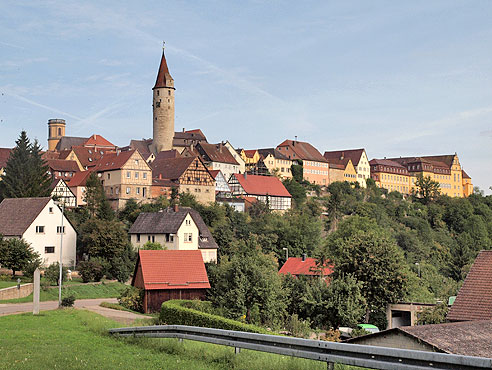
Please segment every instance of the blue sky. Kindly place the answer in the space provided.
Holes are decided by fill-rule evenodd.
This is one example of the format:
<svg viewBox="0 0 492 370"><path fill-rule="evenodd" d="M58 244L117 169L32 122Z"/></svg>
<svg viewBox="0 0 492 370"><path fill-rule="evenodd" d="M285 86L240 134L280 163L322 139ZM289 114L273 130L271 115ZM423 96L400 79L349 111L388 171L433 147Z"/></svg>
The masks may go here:
<svg viewBox="0 0 492 370"><path fill-rule="evenodd" d="M247 148L270 147L295 136L314 145L321 151L365 147L370 158L458 153L463 166L480 188L487 191L492 184L492 24L492 1L486 1L220 1L139 1L67 1L1 2L0 10L0 147L12 147L22 128L46 147L48 118L67 119L67 135L84 137L97 132L117 145L127 145L130 139L149 138L152 134L152 90L160 58L162 40L166 40L166 55L176 88L176 130L201 128L211 143L228 139L234 146Z"/></svg>

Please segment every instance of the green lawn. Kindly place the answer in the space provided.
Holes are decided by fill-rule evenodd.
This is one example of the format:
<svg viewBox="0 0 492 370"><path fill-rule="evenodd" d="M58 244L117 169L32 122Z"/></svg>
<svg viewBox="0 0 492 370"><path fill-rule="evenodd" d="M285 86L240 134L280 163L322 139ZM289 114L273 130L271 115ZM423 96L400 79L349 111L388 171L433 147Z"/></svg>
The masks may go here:
<svg viewBox="0 0 492 370"><path fill-rule="evenodd" d="M233 348L190 341L179 342L173 339L120 339L109 336L106 332L107 328L123 326L91 312L71 309L47 311L38 316L30 314L13 315L0 317L0 368L17 369L51 369L61 367L68 369L88 368L101 369L213 369L326 369L326 363L245 350L235 356ZM341 366L335 369L349 369Z"/></svg>
<svg viewBox="0 0 492 370"><path fill-rule="evenodd" d="M0 289L6 288L14 286L18 285L16 281L4 280L0 280Z"/></svg>
<svg viewBox="0 0 492 370"><path fill-rule="evenodd" d="M62 286L62 295L67 296L73 294L76 299L105 298L117 298L120 294L127 286L118 282L111 282L113 283L97 284L98 285L90 284L71 286ZM41 289L40 294L40 300L43 301L58 300L58 289L56 288L50 288L46 290ZM29 296L23 298L1 301L0 303L14 303L31 302L33 298L30 294Z"/></svg>

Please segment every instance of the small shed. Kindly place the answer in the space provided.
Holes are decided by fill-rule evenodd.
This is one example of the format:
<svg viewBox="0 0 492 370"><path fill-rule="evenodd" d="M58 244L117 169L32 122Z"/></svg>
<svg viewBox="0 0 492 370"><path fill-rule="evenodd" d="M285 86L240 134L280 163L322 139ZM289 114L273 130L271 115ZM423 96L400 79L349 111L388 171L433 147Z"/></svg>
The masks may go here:
<svg viewBox="0 0 492 370"><path fill-rule="evenodd" d="M144 300L143 304L144 312L152 312L159 311L161 306L164 301L175 299L204 299L207 290L210 286L202 255L199 250L140 250L138 256L134 274L131 285L144 290Z"/></svg>

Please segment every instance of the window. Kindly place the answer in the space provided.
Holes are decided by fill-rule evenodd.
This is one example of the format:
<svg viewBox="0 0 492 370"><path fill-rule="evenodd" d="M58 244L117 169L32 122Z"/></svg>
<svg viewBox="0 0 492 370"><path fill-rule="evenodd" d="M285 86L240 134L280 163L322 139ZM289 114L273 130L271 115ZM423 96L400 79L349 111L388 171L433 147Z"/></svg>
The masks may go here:
<svg viewBox="0 0 492 370"><path fill-rule="evenodd" d="M127 171L127 176L125 177L130 178L131 178L131 172L129 171Z"/></svg>
<svg viewBox="0 0 492 370"><path fill-rule="evenodd" d="M185 220L185 224L189 226L190 224L191 226L191 220L187 219Z"/></svg>
<svg viewBox="0 0 492 370"><path fill-rule="evenodd" d="M44 226L36 226L36 233L44 233Z"/></svg>
<svg viewBox="0 0 492 370"><path fill-rule="evenodd" d="M168 91L168 96L172 95L171 94L171 91L169 89Z"/></svg>
<svg viewBox="0 0 492 370"><path fill-rule="evenodd" d="M136 241L139 242L140 242L140 234L136 234Z"/></svg>
<svg viewBox="0 0 492 370"><path fill-rule="evenodd" d="M136 194L139 195L140 193L140 187L137 187L136 190Z"/></svg>
<svg viewBox="0 0 492 370"><path fill-rule="evenodd" d="M142 196L145 197L146 197L146 189L144 186L142 189Z"/></svg>
<svg viewBox="0 0 492 370"><path fill-rule="evenodd" d="M58 234L65 233L65 226L57 226L57 232Z"/></svg>
<svg viewBox="0 0 492 370"><path fill-rule="evenodd" d="M192 242L192 233L184 233L184 242Z"/></svg>
<svg viewBox="0 0 492 370"><path fill-rule="evenodd" d="M110 179L110 173L107 174L107 179Z"/></svg>
<svg viewBox="0 0 492 370"><path fill-rule="evenodd" d="M138 179L139 177L139 173L137 172L135 172L135 179Z"/></svg>
<svg viewBox="0 0 492 370"><path fill-rule="evenodd" d="M131 190L131 188L130 187L126 187L126 194L130 194Z"/></svg>
<svg viewBox="0 0 492 370"><path fill-rule="evenodd" d="M52 214L53 212L53 207L49 207L49 213Z"/></svg>
<svg viewBox="0 0 492 370"><path fill-rule="evenodd" d="M166 242L170 242L173 243L174 241L174 234L165 234Z"/></svg>
<svg viewBox="0 0 492 370"><path fill-rule="evenodd" d="M143 179L146 179L147 177L147 173L144 172L143 175Z"/></svg>
<svg viewBox="0 0 492 370"><path fill-rule="evenodd" d="M53 246L46 246L45 249L45 254L48 254L55 253L55 247Z"/></svg>

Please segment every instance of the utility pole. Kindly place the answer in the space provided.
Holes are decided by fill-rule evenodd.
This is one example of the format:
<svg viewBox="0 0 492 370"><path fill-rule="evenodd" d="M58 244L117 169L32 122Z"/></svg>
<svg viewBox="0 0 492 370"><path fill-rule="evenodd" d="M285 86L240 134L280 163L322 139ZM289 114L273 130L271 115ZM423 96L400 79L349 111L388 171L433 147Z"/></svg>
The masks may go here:
<svg viewBox="0 0 492 370"><path fill-rule="evenodd" d="M61 304L62 298L61 299L62 292L62 281L63 267L62 263L63 249L63 244L64 224L64 212L65 204L63 201L62 206L61 229L60 232L60 259L59 268L60 266L59 273L59 308L63 307L62 306Z"/></svg>

